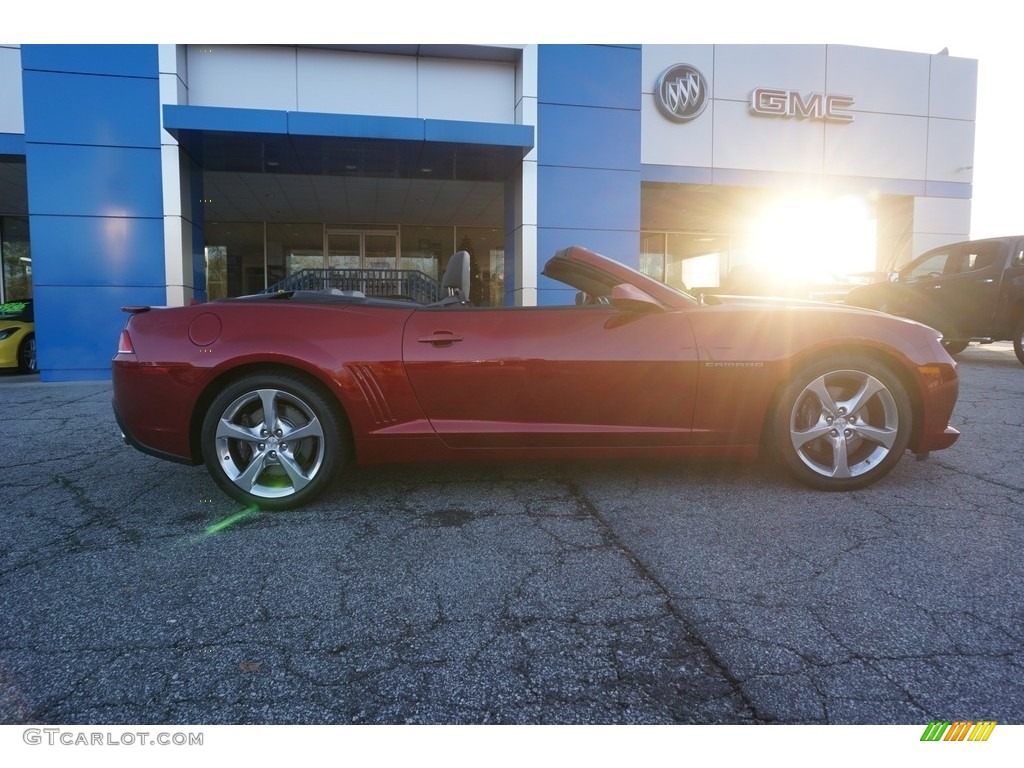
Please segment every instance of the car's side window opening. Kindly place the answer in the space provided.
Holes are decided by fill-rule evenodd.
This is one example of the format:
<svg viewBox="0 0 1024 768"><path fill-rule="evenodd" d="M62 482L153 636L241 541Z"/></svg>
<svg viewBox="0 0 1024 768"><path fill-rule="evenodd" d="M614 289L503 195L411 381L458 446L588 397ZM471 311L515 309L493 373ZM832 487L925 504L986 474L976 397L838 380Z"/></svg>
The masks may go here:
<svg viewBox="0 0 1024 768"><path fill-rule="evenodd" d="M986 247L984 246L964 252L959 262L957 271L961 273L966 272L976 271L988 268L995 264L1002 252L998 245L991 244Z"/></svg>

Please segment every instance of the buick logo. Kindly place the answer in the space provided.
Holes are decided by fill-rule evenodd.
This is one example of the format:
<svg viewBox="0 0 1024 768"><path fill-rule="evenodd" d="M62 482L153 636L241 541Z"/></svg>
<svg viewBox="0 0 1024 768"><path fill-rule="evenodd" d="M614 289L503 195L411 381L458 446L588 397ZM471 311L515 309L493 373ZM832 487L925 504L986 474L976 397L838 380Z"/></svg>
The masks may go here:
<svg viewBox="0 0 1024 768"><path fill-rule="evenodd" d="M676 64L663 72L658 78L655 90L655 101L663 115L676 122L687 122L699 116L705 109L708 99L707 82L699 70L689 64Z"/></svg>

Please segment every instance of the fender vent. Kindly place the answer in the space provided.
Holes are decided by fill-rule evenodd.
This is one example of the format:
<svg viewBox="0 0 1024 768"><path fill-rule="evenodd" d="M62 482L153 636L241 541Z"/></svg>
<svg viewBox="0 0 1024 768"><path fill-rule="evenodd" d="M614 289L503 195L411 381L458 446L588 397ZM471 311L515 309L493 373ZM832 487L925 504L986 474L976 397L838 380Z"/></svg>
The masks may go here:
<svg viewBox="0 0 1024 768"><path fill-rule="evenodd" d="M370 365L362 364L348 366L364 398L368 404L375 423L380 424L387 424L397 421L390 408L374 372Z"/></svg>

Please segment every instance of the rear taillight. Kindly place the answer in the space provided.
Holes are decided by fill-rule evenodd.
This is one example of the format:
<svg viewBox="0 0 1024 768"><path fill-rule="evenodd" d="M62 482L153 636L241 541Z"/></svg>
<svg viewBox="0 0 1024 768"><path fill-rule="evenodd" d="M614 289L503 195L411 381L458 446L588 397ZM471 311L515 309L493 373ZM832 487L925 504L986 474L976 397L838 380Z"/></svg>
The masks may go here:
<svg viewBox="0 0 1024 768"><path fill-rule="evenodd" d="M117 354L127 354L134 355L135 351L127 330L122 330L118 342Z"/></svg>

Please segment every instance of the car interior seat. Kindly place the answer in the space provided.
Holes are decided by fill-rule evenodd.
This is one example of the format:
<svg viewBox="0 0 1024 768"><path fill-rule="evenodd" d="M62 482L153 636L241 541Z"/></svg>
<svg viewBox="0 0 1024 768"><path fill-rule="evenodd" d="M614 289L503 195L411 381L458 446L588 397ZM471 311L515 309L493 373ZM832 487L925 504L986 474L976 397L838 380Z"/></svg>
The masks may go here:
<svg viewBox="0 0 1024 768"><path fill-rule="evenodd" d="M469 305L471 256L465 250L454 253L450 258L441 281L441 288L443 296L441 300L433 304L436 306L445 306L454 304Z"/></svg>

